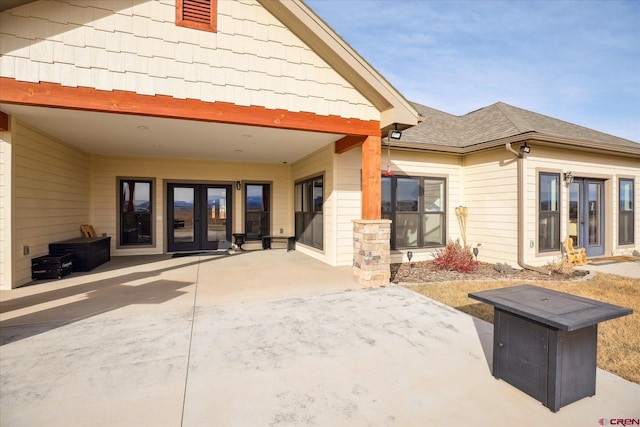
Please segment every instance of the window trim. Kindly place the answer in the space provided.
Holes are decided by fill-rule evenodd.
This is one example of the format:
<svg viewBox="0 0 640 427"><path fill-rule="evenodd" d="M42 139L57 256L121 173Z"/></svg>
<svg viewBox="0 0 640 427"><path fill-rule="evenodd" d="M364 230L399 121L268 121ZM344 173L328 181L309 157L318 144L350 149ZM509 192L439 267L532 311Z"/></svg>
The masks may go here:
<svg viewBox="0 0 640 427"><path fill-rule="evenodd" d="M635 219L635 178L621 177L618 180L618 246L635 245L635 226L636 228ZM622 209L622 204L621 193L623 180L631 183L631 210L627 211ZM631 217L631 240L622 242L622 233L621 220L623 215Z"/></svg>
<svg viewBox="0 0 640 427"><path fill-rule="evenodd" d="M449 196L448 192L449 186L449 180L447 176L443 176L431 175L427 176L419 175L395 175L388 177L383 175L381 180L390 179L391 184L390 189L391 193L390 195L391 237L390 246L392 250L401 250L414 249L419 250L445 247L448 239L448 232L447 209ZM419 220L419 229L417 242L417 246L396 246L396 240L397 232L396 228L397 202L397 185L392 185L398 178L403 179L415 179L419 180L418 211L415 212ZM444 202L440 211L434 212L428 212L424 210L424 181L428 180L442 181L444 185ZM441 219L441 223L443 230L443 241L439 244L433 244L425 245L424 241L423 220L426 214L438 215Z"/></svg>
<svg viewBox="0 0 640 427"><path fill-rule="evenodd" d="M116 249L156 248L155 230L156 226L155 221L155 188L156 182L155 178L147 177L118 176L116 179L116 195L117 199L116 204ZM122 181L132 181L150 183L150 189L149 199L150 205L150 243L140 243L130 244L122 243L122 187Z"/></svg>
<svg viewBox="0 0 640 427"><path fill-rule="evenodd" d="M326 198L326 174L323 172L299 179L295 180L293 188L294 192L293 198L294 218L294 234L296 242L303 244L309 247L322 251L324 251L324 242L325 232L324 234L325 223L324 218ZM311 203L312 211L304 211L305 203L303 198L302 202L302 211L297 211L297 198L296 190L298 185L310 182L313 186L313 182L317 179L322 179L322 200L321 211L316 211L316 206L312 199ZM313 239L313 231L311 241L302 240L303 235L298 235L298 220L299 214L303 214L306 212L313 213L315 219L315 215L319 213L322 217L322 222L320 231L321 237L319 245L314 244Z"/></svg>
<svg viewBox="0 0 640 427"><path fill-rule="evenodd" d="M242 196L243 204L243 217L242 221L243 225L244 233L247 233L247 198L248 194L247 187L252 185L255 186L268 186L268 193L267 191L268 198L267 203L268 207L267 212L269 217L268 222L268 230L267 235L272 234L273 224L273 182L263 182L243 181L243 192ZM255 239L251 238L247 235L246 240L249 241L259 241L262 239L260 237ZM264 196L264 189L263 194Z"/></svg>
<svg viewBox="0 0 640 427"><path fill-rule="evenodd" d="M561 228L560 224L561 220L562 191L561 180L561 172L543 171L539 171L537 181L537 190L536 194L537 200L536 210L537 216L536 226L537 234L537 252L546 255L550 253L559 252L561 251L561 240L560 236ZM541 208L542 200L541 196L542 186L542 176L553 176L557 178L556 187L557 201L557 206L555 210L542 211ZM557 230L555 230L558 237L556 244L558 247L542 248L540 236L542 218L556 218Z"/></svg>
<svg viewBox="0 0 640 427"><path fill-rule="evenodd" d="M188 5L192 3L198 2L198 0L176 0L176 25L183 27L212 32L217 32L217 0L209 0L209 21L208 23L193 21L194 20L185 19L184 14L185 4Z"/></svg>

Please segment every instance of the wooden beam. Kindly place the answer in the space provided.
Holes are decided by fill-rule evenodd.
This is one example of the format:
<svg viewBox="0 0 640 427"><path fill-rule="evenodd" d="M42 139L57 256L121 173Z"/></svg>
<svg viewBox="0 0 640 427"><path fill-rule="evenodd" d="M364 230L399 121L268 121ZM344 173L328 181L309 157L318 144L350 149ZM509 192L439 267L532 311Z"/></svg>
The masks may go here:
<svg viewBox="0 0 640 427"><path fill-rule="evenodd" d="M361 136L349 135L344 137L337 141L334 150L336 154L341 154L362 145L366 139L366 136Z"/></svg>
<svg viewBox="0 0 640 427"><path fill-rule="evenodd" d="M317 115L309 112L293 112L256 106L241 106L224 102L208 102L192 99L177 99L170 96L161 95L149 96L121 90L105 91L83 87L69 87L53 83L34 83L17 81L11 78L1 77L0 82L0 102L47 107L72 109L77 110L139 115L168 118L195 120L233 124L258 126L274 128L356 135L380 135L379 121Z"/></svg>
<svg viewBox="0 0 640 427"><path fill-rule="evenodd" d="M369 220L381 220L381 136L368 136L363 144L362 151L362 219Z"/></svg>
<svg viewBox="0 0 640 427"><path fill-rule="evenodd" d="M9 127L9 118L7 114L1 111L0 112L0 131L8 131Z"/></svg>

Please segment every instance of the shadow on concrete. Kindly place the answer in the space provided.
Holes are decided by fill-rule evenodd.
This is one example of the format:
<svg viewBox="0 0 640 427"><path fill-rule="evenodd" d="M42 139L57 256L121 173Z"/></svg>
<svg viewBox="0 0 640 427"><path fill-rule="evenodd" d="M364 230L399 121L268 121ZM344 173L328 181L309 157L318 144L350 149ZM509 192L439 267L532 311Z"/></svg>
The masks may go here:
<svg viewBox="0 0 640 427"><path fill-rule="evenodd" d="M191 262L179 264L144 272L135 272L99 280L88 281L84 283L36 293L27 296L0 301L0 314L5 314L16 310L23 309L39 304L46 304L46 307L21 316L13 317L0 321L0 346L54 329L87 318L135 304L161 304L188 293L180 290L195 284L192 282L161 279L135 286L127 285L132 282L156 277L167 271L185 268L198 264L212 262L227 257L213 257L208 259L199 258ZM121 269L134 267L145 263L143 258L141 263L133 264L128 260L121 264L114 263L93 273L116 272ZM73 302L56 304L56 301L68 298L77 298ZM85 299L77 300L79 295L86 295ZM86 273L87 279L91 280L91 273ZM153 257L153 261L158 261L158 257Z"/></svg>
<svg viewBox="0 0 640 427"><path fill-rule="evenodd" d="M489 371L492 375L493 369L493 325L483 320L473 317L473 321L485 358Z"/></svg>

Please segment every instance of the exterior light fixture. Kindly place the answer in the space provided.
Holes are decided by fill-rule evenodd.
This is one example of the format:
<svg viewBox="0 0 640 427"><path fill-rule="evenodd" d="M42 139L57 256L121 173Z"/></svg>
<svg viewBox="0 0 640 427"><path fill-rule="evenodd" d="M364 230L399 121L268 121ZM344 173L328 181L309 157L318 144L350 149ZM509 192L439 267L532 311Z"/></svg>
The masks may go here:
<svg viewBox="0 0 640 427"><path fill-rule="evenodd" d="M573 183L574 179L574 177L571 171L567 171L569 172L564 173L564 180L567 186Z"/></svg>
<svg viewBox="0 0 640 427"><path fill-rule="evenodd" d="M401 139L402 133L402 132L397 129L397 125L395 122L393 130L389 130L388 137L388 139L399 140Z"/></svg>
<svg viewBox="0 0 640 427"><path fill-rule="evenodd" d="M402 132L397 130L391 130L389 134L389 138L395 140L400 140L402 135Z"/></svg>
<svg viewBox="0 0 640 427"><path fill-rule="evenodd" d="M523 153L528 154L530 153L531 149L527 144L527 142L525 141L523 146L520 147L520 151Z"/></svg>
<svg viewBox="0 0 640 427"><path fill-rule="evenodd" d="M390 148L390 140L401 140L402 132L397 130L397 125L398 124L394 123L394 130L389 130L387 138L387 170L384 175L387 177L395 176L394 175L391 169Z"/></svg>
<svg viewBox="0 0 640 427"><path fill-rule="evenodd" d="M239 181L236 181L236 190L241 190L241 181L237 180Z"/></svg>

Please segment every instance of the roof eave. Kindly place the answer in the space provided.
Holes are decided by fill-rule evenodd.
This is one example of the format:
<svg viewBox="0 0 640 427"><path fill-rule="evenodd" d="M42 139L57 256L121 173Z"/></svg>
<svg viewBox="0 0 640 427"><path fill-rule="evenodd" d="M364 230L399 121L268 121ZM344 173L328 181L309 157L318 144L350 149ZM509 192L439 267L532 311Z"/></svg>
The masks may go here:
<svg viewBox="0 0 640 427"><path fill-rule="evenodd" d="M381 114L380 125L382 130L396 123L402 128L418 125L418 113L408 101L368 63L307 6L300 0L281 1L265 0L257 0L260 4L277 18L312 49L337 72L355 87Z"/></svg>
<svg viewBox="0 0 640 427"><path fill-rule="evenodd" d="M615 147L605 144L594 142L570 139L549 135L542 134L535 132L526 132L520 134L481 143L460 147L397 141L391 143L392 148L416 151L424 151L466 155L491 149L502 147L506 144L533 142L543 145L556 147L561 146L574 148L578 151L622 156L627 157L640 157L640 143L637 148L633 147Z"/></svg>

